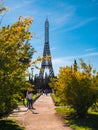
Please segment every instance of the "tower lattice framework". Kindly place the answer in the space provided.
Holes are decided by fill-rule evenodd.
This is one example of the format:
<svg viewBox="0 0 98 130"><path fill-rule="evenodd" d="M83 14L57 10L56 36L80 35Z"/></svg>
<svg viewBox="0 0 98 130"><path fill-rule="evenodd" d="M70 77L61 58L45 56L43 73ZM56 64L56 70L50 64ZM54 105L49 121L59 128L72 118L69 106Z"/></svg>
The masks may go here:
<svg viewBox="0 0 98 130"><path fill-rule="evenodd" d="M42 61L41 65L41 69L39 75L39 77L40 79L44 77L44 73L46 68L49 69L49 77L54 77L54 73L53 69L52 62L51 58L50 59L46 59ZM47 18L46 17L45 26L45 40L43 53L43 57L46 57L47 55L51 57L50 47L49 44L49 22Z"/></svg>

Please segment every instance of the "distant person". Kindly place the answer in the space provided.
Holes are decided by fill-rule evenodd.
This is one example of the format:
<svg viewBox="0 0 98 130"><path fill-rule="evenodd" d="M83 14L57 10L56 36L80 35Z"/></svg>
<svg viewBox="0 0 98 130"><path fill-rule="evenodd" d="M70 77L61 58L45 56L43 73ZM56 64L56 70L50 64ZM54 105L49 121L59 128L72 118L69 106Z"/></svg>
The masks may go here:
<svg viewBox="0 0 98 130"><path fill-rule="evenodd" d="M48 94L48 89L44 89L46 90L44 91L47 96Z"/></svg>
<svg viewBox="0 0 98 130"><path fill-rule="evenodd" d="M33 94L30 90L30 92L27 91L27 96L26 94L27 102L27 106L30 110L31 108L34 109L33 106L33 97L32 99Z"/></svg>

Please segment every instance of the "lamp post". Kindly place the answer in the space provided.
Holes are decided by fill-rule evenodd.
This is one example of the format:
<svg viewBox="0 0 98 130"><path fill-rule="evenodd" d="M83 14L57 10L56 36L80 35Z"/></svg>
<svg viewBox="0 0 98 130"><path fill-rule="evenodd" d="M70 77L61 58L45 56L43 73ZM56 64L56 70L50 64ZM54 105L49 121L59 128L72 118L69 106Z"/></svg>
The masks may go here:
<svg viewBox="0 0 98 130"><path fill-rule="evenodd" d="M31 68L32 76L32 85L33 83L33 72L34 68Z"/></svg>
<svg viewBox="0 0 98 130"><path fill-rule="evenodd" d="M37 86L38 78L38 74L35 74L34 81L34 82L36 89L38 85Z"/></svg>

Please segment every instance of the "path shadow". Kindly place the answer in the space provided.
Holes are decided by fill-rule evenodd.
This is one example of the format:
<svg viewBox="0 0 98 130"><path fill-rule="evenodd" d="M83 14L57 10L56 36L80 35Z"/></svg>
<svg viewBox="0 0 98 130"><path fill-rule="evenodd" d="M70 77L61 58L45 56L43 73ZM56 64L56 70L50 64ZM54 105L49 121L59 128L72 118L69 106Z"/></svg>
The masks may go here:
<svg viewBox="0 0 98 130"><path fill-rule="evenodd" d="M11 120L7 120L9 119L5 120L0 120L0 130L23 130L24 128L17 125L16 122L15 122Z"/></svg>
<svg viewBox="0 0 98 130"><path fill-rule="evenodd" d="M69 116L65 117L65 120L68 120L68 123L64 124L68 126L71 125L76 124L77 126L82 127L89 128L93 130L98 130L98 115L94 114L86 114L88 115L84 118L80 118L70 115L72 116Z"/></svg>
<svg viewBox="0 0 98 130"><path fill-rule="evenodd" d="M34 112L34 110L30 109L27 110L32 112L32 114L40 114L38 112Z"/></svg>

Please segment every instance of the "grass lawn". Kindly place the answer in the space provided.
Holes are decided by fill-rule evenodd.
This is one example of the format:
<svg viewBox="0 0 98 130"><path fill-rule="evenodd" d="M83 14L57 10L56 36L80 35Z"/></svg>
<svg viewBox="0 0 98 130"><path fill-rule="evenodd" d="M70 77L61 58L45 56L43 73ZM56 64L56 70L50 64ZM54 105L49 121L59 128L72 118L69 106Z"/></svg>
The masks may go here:
<svg viewBox="0 0 98 130"><path fill-rule="evenodd" d="M58 106L62 105L60 101L60 98L58 97L54 94L51 95L55 105Z"/></svg>
<svg viewBox="0 0 98 130"><path fill-rule="evenodd" d="M0 119L0 130L24 130L24 128L19 126L15 121L7 119Z"/></svg>
<svg viewBox="0 0 98 130"><path fill-rule="evenodd" d="M87 116L84 118L78 118L75 113L74 109L70 108L71 107L58 106L56 109L57 113L64 119L65 123L69 126L74 130L98 130L98 107L96 111L97 112L92 111L92 109L89 109ZM52 97L55 103L56 102L58 104L60 104L58 99L60 99L54 95L56 94L52 94Z"/></svg>
<svg viewBox="0 0 98 130"><path fill-rule="evenodd" d="M58 108L56 108L57 113L59 113L64 119L65 123L69 124L67 125L69 126L74 130L98 130L98 112L92 112L90 109L86 118L80 118L76 117L76 116L73 109L61 107Z"/></svg>

